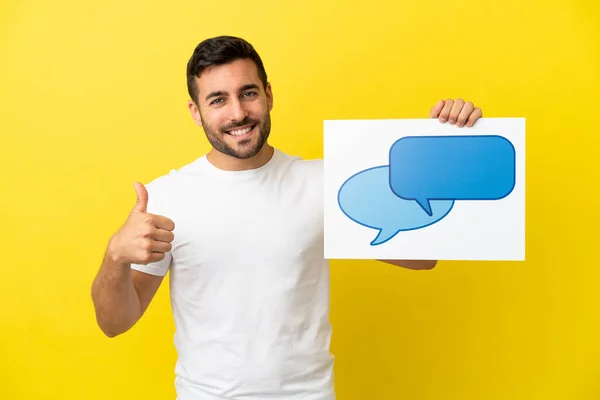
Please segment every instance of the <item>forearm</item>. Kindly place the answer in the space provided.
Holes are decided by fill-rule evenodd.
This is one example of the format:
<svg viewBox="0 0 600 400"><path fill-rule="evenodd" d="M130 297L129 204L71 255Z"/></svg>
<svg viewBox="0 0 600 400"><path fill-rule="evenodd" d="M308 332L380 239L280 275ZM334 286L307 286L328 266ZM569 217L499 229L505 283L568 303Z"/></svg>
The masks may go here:
<svg viewBox="0 0 600 400"><path fill-rule="evenodd" d="M382 262L409 269L418 270L427 270L432 269L437 265L437 260L378 260Z"/></svg>
<svg viewBox="0 0 600 400"><path fill-rule="evenodd" d="M96 319L99 326L106 335L110 337L116 336L130 329L137 321L141 316L141 306L139 298L132 280L132 274L130 265L117 262L107 255L104 259L98 274L92 285L92 297L96 313Z"/></svg>

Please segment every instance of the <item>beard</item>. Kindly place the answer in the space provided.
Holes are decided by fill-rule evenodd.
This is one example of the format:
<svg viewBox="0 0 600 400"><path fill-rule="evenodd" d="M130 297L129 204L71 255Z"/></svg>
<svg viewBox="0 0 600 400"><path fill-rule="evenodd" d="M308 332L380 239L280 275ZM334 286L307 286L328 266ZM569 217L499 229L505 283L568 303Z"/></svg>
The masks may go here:
<svg viewBox="0 0 600 400"><path fill-rule="evenodd" d="M271 126L270 113L267 113L262 121L247 118L237 123L229 125L221 129L217 129L211 126L200 116L202 125L208 140L214 149L224 154L240 159L247 159L253 157L258 154L269 137ZM245 125L254 125L255 134L249 138L244 140L238 141L235 149L224 140L225 135L230 135L226 132ZM252 146L252 141L254 140L254 136L257 136L256 143Z"/></svg>

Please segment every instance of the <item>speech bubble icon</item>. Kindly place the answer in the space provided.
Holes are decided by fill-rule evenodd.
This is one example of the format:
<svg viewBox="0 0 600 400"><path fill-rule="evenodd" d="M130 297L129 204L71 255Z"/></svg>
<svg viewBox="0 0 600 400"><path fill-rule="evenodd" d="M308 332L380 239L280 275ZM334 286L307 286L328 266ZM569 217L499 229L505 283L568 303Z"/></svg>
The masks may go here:
<svg viewBox="0 0 600 400"><path fill-rule="evenodd" d="M403 199L416 201L429 216L434 215L430 202L434 200L499 200L509 195L515 187L515 149L511 142L505 138L497 135L483 135L479 136L410 136L399 139L390 147L390 187L397 196Z"/></svg>
<svg viewBox="0 0 600 400"><path fill-rule="evenodd" d="M453 207L454 200L431 201L431 207L432 215L430 216L422 212L418 204L411 200L404 200L395 195L391 190L389 182L389 165L370 168L353 175L344 182L338 192L338 204L345 215L358 224L371 228L380 230L378 234L370 244L374 246L387 242L401 231L415 230L436 223L447 215Z"/></svg>

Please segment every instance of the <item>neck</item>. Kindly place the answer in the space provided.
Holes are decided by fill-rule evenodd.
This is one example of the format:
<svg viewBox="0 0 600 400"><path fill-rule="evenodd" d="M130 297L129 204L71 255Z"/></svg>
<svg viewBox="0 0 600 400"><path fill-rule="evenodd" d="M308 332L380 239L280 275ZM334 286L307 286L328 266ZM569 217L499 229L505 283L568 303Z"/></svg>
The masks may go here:
<svg viewBox="0 0 600 400"><path fill-rule="evenodd" d="M209 151L206 156L208 161L216 167L216 168L228 171L238 171L249 170L259 168L266 164L271 158L275 149L266 142L264 145L256 155L250 158L244 159L240 159L220 152L214 149L214 148Z"/></svg>

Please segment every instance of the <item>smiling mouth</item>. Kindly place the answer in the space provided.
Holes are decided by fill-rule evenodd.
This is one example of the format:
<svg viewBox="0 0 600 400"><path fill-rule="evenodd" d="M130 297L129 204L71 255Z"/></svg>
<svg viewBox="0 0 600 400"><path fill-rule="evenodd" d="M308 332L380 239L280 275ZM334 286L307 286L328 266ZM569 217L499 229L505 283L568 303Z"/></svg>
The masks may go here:
<svg viewBox="0 0 600 400"><path fill-rule="evenodd" d="M234 130L224 131L228 134L235 137L240 138L248 136L252 133L256 125L251 125L253 126L247 126L247 127L232 129Z"/></svg>

